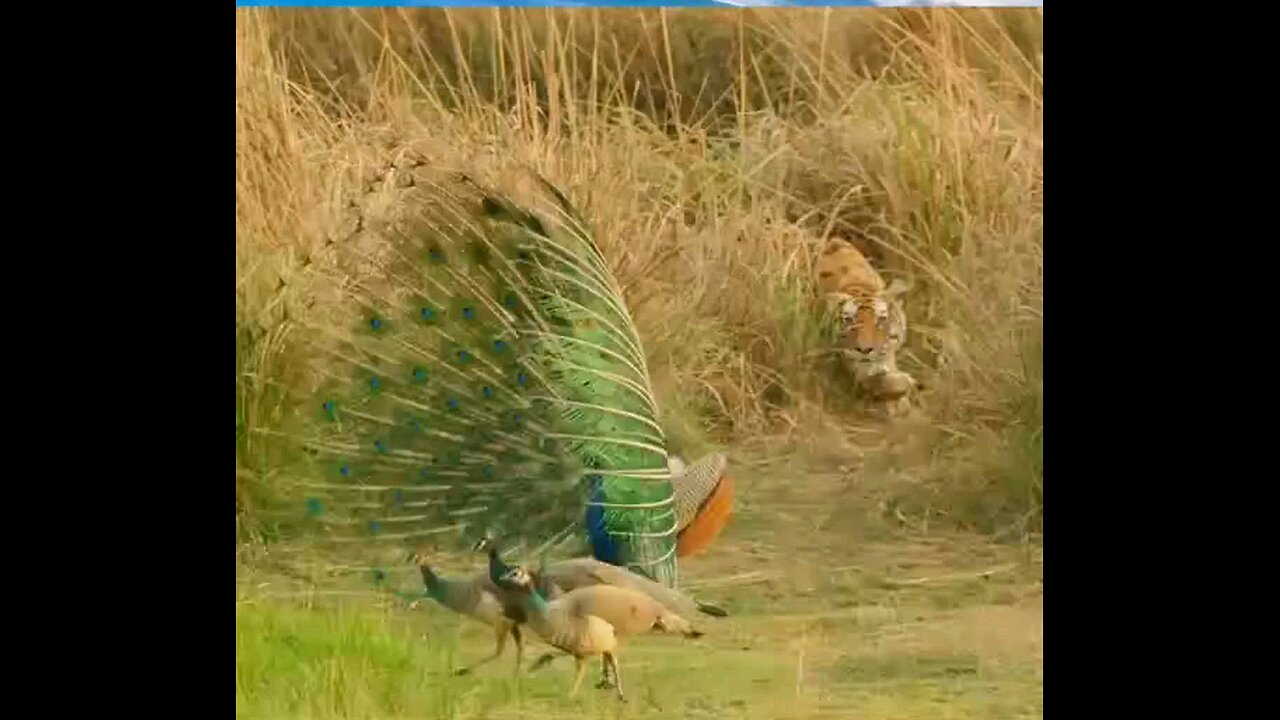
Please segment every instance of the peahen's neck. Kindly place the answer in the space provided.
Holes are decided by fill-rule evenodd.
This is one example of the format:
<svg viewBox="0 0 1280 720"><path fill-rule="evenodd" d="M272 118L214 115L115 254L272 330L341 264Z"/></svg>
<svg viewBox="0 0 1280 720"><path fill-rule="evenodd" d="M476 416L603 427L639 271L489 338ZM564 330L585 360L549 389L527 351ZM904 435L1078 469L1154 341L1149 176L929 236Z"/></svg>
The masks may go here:
<svg viewBox="0 0 1280 720"><path fill-rule="evenodd" d="M426 594L430 597L437 600L441 599L444 589L444 582L432 569L427 566L423 565L420 569L426 590Z"/></svg>
<svg viewBox="0 0 1280 720"><path fill-rule="evenodd" d="M491 546L488 552L490 577L496 584L511 568L501 560L498 549L494 546Z"/></svg>
<svg viewBox="0 0 1280 720"><path fill-rule="evenodd" d="M531 589L527 596L525 603L526 609L538 616L543 616L549 611L549 603L542 593L537 589Z"/></svg>

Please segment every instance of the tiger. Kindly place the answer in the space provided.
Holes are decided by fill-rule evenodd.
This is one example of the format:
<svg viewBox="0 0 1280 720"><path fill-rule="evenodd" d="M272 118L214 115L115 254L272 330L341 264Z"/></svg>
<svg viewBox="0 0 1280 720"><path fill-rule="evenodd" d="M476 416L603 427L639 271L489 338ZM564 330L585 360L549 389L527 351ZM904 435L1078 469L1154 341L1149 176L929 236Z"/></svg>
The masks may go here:
<svg viewBox="0 0 1280 720"><path fill-rule="evenodd" d="M863 254L851 243L831 239L824 247L816 264L818 291L823 295L828 311L837 319L839 353L843 365L852 375L857 388L883 410L891 412L905 410L909 404L908 393L919 385L911 375L896 368L896 353L906 339L907 317L900 297L910 289L910 284L896 279L886 287L884 280Z"/></svg>

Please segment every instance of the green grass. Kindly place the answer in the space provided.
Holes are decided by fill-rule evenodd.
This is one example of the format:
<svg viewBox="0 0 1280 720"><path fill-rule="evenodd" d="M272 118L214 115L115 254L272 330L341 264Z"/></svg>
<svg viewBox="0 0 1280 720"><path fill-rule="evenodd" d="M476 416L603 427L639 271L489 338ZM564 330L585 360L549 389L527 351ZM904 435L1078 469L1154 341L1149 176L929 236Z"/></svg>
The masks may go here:
<svg viewBox="0 0 1280 720"><path fill-rule="evenodd" d="M513 676L514 650L467 677L452 677L450 670L485 657L493 648L491 630L428 602L416 610L384 596L305 596L291 580L245 571L239 582L237 613L237 715L246 718L512 718L523 717L662 718L900 718L904 720L1037 718L1042 716L1042 567L1036 547L997 545L970 534L918 534L873 513L849 513L876 504L873 490L843 503L818 502L836 496L841 476L811 468L797 455L782 472L774 467L742 468L739 481L748 494L714 551L681 564L688 591L728 608L728 619L699 618L708 634L696 641L657 635L632 639L620 657L629 703L621 707L612 695L585 682L578 699L567 699L574 664L567 657L517 682ZM450 574L480 563L473 556L444 559ZM528 658L539 656L544 646L530 644Z"/></svg>
<svg viewBox="0 0 1280 720"><path fill-rule="evenodd" d="M568 699L573 662L563 657L535 674L513 678L514 650L470 676L454 677L449 671L490 651L491 634L478 624L462 621L434 605L416 612L356 606L323 609L285 602L262 600L237 606L237 718L352 718L653 717L787 718L853 716L875 718L994 718L1037 717L1041 714L1039 672L1033 657L990 658L963 639L977 631L975 616L963 612L921 623L899 610L862 611L834 617L824 624L745 614L717 623L712 634L697 642L668 637L647 637L631 642L621 657L628 702L624 707L609 693L584 682L577 699ZM1026 620L1016 609L983 617L984 621L1013 624ZM593 663L589 680L595 681L599 663Z"/></svg>

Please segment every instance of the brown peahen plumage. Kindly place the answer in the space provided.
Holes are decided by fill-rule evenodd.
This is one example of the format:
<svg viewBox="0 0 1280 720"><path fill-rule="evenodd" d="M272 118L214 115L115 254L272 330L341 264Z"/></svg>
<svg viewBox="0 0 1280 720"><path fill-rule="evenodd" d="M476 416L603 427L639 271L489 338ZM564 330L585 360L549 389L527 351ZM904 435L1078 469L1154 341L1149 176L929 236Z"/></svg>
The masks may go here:
<svg viewBox="0 0 1280 720"><path fill-rule="evenodd" d="M487 570L467 579L440 577L422 556L418 555L413 558L418 565L425 588L424 594L443 607L493 627L495 634L495 649L493 654L457 671L457 675L464 675L478 667L500 657L504 650L508 633L516 642L516 673L520 671L523 655L523 640L519 625L526 619L523 610L515 611L505 606L498 596L511 591L500 588L491 581ZM398 593L405 599L416 601L418 596L406 593ZM545 664L545 659L538 665Z"/></svg>
<svg viewBox="0 0 1280 720"><path fill-rule="evenodd" d="M527 613L527 626L549 644L573 656L576 662L575 678L569 697L576 695L587 669L587 658L600 655L604 664L604 684L609 682L610 674L619 700L626 701L617 657L622 639L654 630L682 634L693 639L702 636L685 619L671 612L660 603L638 591L606 585L579 588L568 592L553 601L549 601L539 592L529 571L517 566L506 572L498 584L512 589L522 596Z"/></svg>

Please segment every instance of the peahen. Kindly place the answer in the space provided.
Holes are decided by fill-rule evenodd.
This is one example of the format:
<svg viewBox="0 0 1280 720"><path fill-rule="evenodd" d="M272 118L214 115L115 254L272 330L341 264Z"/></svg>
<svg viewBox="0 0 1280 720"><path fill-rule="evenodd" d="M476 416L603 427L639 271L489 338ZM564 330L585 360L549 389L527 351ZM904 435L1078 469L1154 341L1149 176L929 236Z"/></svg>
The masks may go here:
<svg viewBox="0 0 1280 720"><path fill-rule="evenodd" d="M441 577L422 556L415 556L412 560L418 564L424 587L423 595L430 598L442 606L455 612L474 619L493 628L495 635L495 650L491 655L456 671L456 675L465 675L480 666L499 658L504 650L508 633L516 641L516 673L520 671L523 655L523 640L519 625L527 620L523 607L519 607L518 613L506 608L498 596L510 591L491 582L486 572L465 579ZM416 602L420 595L415 593L396 593L404 599ZM539 664L544 664L549 660L543 657Z"/></svg>
<svg viewBox="0 0 1280 720"><path fill-rule="evenodd" d="M539 202L523 205L459 176L447 184L419 183L406 198L406 212L387 228L388 245L379 249L350 247L328 270L315 269L321 285L338 294L336 301L318 305L303 324L317 350L316 376L319 396L301 434L309 463L280 484L287 529L317 541L316 548L385 583L387 560L403 551L473 538L488 531L545 548L583 529L598 560L632 569L670 588L678 585L677 557L704 547L727 522L731 483L721 479L723 463L677 499L644 352L613 276L581 217L561 192L538 177ZM700 524L699 541L682 549L679 536Z"/></svg>
<svg viewBox="0 0 1280 720"><path fill-rule="evenodd" d="M648 596L635 590L605 585L578 588L550 601L539 591L529 571L517 565L507 570L499 580L499 585L515 592L522 598L529 627L550 645L575 657L577 667L570 697L576 694L587 669L586 658L596 655L602 656L604 671L601 687L610 684L610 674L619 700L625 701L617 659L620 641L630 636L656 630L696 638L703 635L684 619Z"/></svg>
<svg viewBox="0 0 1280 720"><path fill-rule="evenodd" d="M584 587L603 585L626 588L643 593L665 606L670 611L690 619L697 612L717 617L725 617L727 613L717 606L697 600L680 591L660 584L647 577L593 558L577 558L560 560L549 564L543 559L537 571L526 569L539 592L549 600L554 600L558 594ZM515 568L503 560L494 538L486 536L475 544L475 550L488 552L488 577L499 590L500 597L510 604L509 596L502 592L502 577Z"/></svg>

